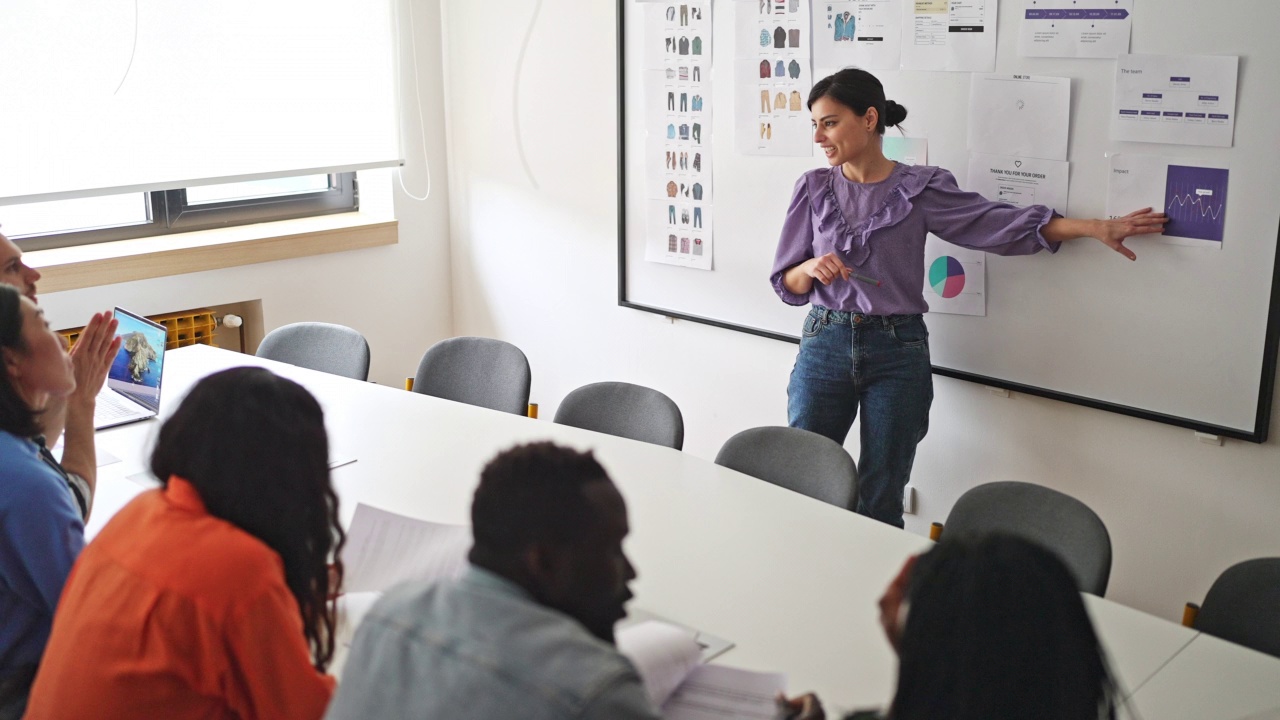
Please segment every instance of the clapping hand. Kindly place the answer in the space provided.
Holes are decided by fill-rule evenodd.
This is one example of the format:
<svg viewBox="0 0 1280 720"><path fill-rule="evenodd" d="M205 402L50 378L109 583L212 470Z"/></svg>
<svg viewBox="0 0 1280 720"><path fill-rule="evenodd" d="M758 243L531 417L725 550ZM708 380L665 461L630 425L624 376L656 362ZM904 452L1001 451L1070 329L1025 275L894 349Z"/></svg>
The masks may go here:
<svg viewBox="0 0 1280 720"><path fill-rule="evenodd" d="M75 399L82 402L92 402L102 388L111 365L120 347L122 340L115 335L118 324L111 311L95 314L82 331L78 340L70 352L76 381Z"/></svg>

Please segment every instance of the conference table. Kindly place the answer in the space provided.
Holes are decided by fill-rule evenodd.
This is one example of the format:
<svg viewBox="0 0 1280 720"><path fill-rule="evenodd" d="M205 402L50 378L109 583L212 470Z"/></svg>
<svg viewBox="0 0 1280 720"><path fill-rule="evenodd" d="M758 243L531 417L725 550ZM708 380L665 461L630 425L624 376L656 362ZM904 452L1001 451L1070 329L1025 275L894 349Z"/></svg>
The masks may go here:
<svg viewBox="0 0 1280 720"><path fill-rule="evenodd" d="M170 415L192 384L212 372L240 365L264 366L309 388L324 408L333 457L343 463L332 471L344 525L349 525L357 502L440 524L468 524L471 497L483 465L503 448L541 439L593 451L627 499L631 531L625 547L638 572L632 606L731 641L736 645L714 662L752 670L786 673L790 692L817 691L828 706L848 709L886 705L893 694L897 662L878 625L876 600L907 558L928 549L932 542L675 450L343 378L198 344L167 353L160 418ZM1280 661L1109 601L1086 595L1086 604L1131 707L1142 718L1241 717L1280 706ZM146 474L146 458L160 423L150 421L99 431L99 493L87 532L92 535L127 501L153 482ZM1207 710L1229 707L1228 716Z"/></svg>

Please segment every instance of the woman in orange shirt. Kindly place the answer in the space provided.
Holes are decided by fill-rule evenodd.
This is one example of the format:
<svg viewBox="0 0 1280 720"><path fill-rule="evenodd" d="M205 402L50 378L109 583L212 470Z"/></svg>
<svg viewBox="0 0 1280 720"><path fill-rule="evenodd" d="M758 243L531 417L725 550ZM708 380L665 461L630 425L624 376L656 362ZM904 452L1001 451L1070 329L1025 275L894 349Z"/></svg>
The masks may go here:
<svg viewBox="0 0 1280 720"><path fill-rule="evenodd" d="M340 563L331 577L327 564L344 543L328 468L328 445L320 405L302 386L258 367L223 370L200 381L161 429L150 467L164 487L142 494L114 517L75 563L55 615L52 634L31 695L28 719L87 717L193 719L317 719L322 716L335 684L323 671L333 655L335 611L331 598L341 581Z"/></svg>

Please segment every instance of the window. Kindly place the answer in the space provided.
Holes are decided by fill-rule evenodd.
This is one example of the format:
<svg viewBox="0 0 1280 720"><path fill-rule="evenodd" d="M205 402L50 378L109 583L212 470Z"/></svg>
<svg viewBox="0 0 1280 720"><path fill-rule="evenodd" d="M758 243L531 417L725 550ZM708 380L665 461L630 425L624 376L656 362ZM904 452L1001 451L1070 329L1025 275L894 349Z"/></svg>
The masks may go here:
<svg viewBox="0 0 1280 720"><path fill-rule="evenodd" d="M359 206L355 172L299 176L160 191L52 201L0 207L0 231L27 251L136 238L358 210Z"/></svg>

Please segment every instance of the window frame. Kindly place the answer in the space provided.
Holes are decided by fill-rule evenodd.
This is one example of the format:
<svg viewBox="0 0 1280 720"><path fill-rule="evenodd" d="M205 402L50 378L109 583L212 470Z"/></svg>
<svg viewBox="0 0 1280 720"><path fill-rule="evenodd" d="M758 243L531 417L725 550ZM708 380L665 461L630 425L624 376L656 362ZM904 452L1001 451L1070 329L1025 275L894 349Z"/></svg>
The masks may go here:
<svg viewBox="0 0 1280 720"><path fill-rule="evenodd" d="M357 177L354 172L329 173L329 188L323 191L266 197L247 198L196 205L188 205L186 189L145 192L149 221L144 223L66 232L9 237L26 252L168 235L208 229L359 211L359 197Z"/></svg>

